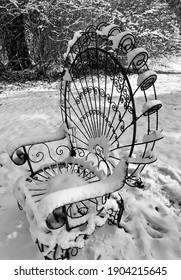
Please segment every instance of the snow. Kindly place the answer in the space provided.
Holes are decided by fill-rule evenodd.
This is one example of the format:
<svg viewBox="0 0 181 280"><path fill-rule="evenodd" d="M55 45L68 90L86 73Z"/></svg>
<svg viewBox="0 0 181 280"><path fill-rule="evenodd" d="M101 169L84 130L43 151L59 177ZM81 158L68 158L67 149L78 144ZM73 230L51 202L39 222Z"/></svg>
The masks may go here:
<svg viewBox="0 0 181 280"><path fill-rule="evenodd" d="M23 146L36 144L44 142L49 142L58 140L62 139L61 140L65 138L68 133L68 129L67 129L65 124L62 123L61 125L55 132L43 134L40 133L35 135L33 130L29 132L29 135L21 138L18 138L7 144L7 151L10 156L12 155L13 151L14 151L18 148Z"/></svg>
<svg viewBox="0 0 181 280"><path fill-rule="evenodd" d="M162 102L159 100L153 100L145 102L145 104L144 104L142 109L142 113L145 115L149 112L150 115L153 109L154 113L156 109L157 110L161 108L162 106Z"/></svg>
<svg viewBox="0 0 181 280"><path fill-rule="evenodd" d="M61 188L66 189L70 188L74 188L85 184L85 181L76 174L72 174L71 172L67 172L66 174L59 174L56 176L51 178L49 182L50 186L49 190L48 188L48 193L56 192L57 191L61 189Z"/></svg>
<svg viewBox="0 0 181 280"><path fill-rule="evenodd" d="M98 241L95 234L89 242L89 247L85 251L91 250L93 256L90 257L94 258L100 256L101 259L181 259L180 234L180 211L179 207L175 205L173 206L169 200L170 198L170 193L165 187L163 190L164 184L159 180L166 175L161 171L158 173L157 171L159 167L164 166L166 171L170 170L169 166L159 162L149 166L144 172L145 189L144 190L125 187L121 192L125 202L125 210L121 224L122 228L121 229L108 227L103 229L98 229L99 239ZM171 180L175 189L179 190L178 181L175 179L171 179L168 174L168 181Z"/></svg>
<svg viewBox="0 0 181 280"><path fill-rule="evenodd" d="M23 189L23 193L26 197L26 199L23 203L23 208L25 209L27 218L30 224L30 231L34 241L38 238L39 242L48 245L50 250L54 248L56 244L61 244L62 249L66 249L72 246L76 246L79 248L83 248L85 241L81 229L77 228L67 232L64 230L66 226L63 220L61 222L62 228L60 225L54 218L52 211L56 209L59 213L59 218L62 213L61 206L71 202L100 196L116 189L120 186L121 187L122 182L126 174L126 168L127 166L123 160L117 167L112 175L104 180L91 184L91 187L82 179L75 174L60 174L55 177L50 179L49 183L45 182L46 183L41 182L37 187L41 189L49 189L45 197L44 194L40 201L37 205L34 202L36 198L34 198L33 186L29 182L25 183L23 179L18 181L17 188ZM104 206L105 210L105 217L101 217L97 216L96 204L92 204L92 208L89 208L89 212L85 215L72 221L71 222L70 226L74 227L78 224L79 226L87 223L86 229L84 230L84 234L91 235L95 230L96 225L101 227L105 223L109 215L108 211L111 207L117 211L118 207L116 201L111 198ZM55 229L51 231L47 229L45 221L48 217L49 225ZM83 165L83 160L79 162ZM120 173L122 174L122 178L120 178ZM49 184L49 188L47 188L47 184ZM64 186L61 190L60 186ZM99 208L102 208L102 203ZM70 210L73 214L73 209Z"/></svg>
<svg viewBox="0 0 181 280"><path fill-rule="evenodd" d="M97 228L94 234L86 241L86 245L74 259L99 259L120 260L125 259L129 260L146 259L181 259L181 248L180 244L181 234L181 164L181 151L180 147L181 133L180 113L181 109L181 96L180 87L181 75L172 75L158 74L158 78L155 84L159 98L163 104L160 114L159 122L162 129L164 138L156 143L155 152L158 160L144 169L143 174L144 189L125 187L121 190L121 194L124 200L125 208L121 223L121 228L107 225L101 228ZM18 208L16 200L13 195L13 186L18 177L22 175L25 171L23 166L19 167L15 166L10 160L7 154L6 149L7 142L11 141L16 137L21 137L26 136L29 130L34 131L34 134L41 132L46 133L53 132L61 124L60 111L58 103L58 91L56 85L54 84L47 87L39 87L32 90L22 89L18 86L13 91L13 87L3 87L4 92L1 96L0 119L0 205L0 259L8 260L13 259L43 259L36 245L32 240L29 230L29 225L25 213ZM141 99L142 92L137 92L135 96L137 100L138 106ZM130 76L131 84L134 79L136 89L137 76Z"/></svg>
<svg viewBox="0 0 181 280"><path fill-rule="evenodd" d="M119 27L115 24L111 24L105 27L100 31L101 30L97 30L96 33L103 36L107 36L110 30L115 27Z"/></svg>
<svg viewBox="0 0 181 280"><path fill-rule="evenodd" d="M82 34L82 30L80 30L76 32L75 31L73 39L68 42L68 47L66 53L64 54L64 58L65 60L68 55L72 46L74 45L77 40Z"/></svg>
<svg viewBox="0 0 181 280"><path fill-rule="evenodd" d="M72 81L72 79L70 75L69 71L66 67L65 69L65 75L63 76L63 80L66 81Z"/></svg>
<svg viewBox="0 0 181 280"><path fill-rule="evenodd" d="M157 159L153 152L150 150L149 150L145 153L144 157L138 157L128 158L128 162L131 164L149 164L155 162Z"/></svg>
<svg viewBox="0 0 181 280"><path fill-rule="evenodd" d="M101 147L103 148L103 152L106 159L110 156L110 145L108 139L104 136L100 137L102 138L98 137L97 137L89 139L89 145L88 149L92 152L94 153L96 149L100 149L98 148ZM101 150L100 151L101 153Z"/></svg>
<svg viewBox="0 0 181 280"><path fill-rule="evenodd" d="M141 90L145 90L152 86L155 82L157 78L157 76L156 72L151 70L148 70L143 73L138 75L137 82L137 86L141 88Z"/></svg>
<svg viewBox="0 0 181 280"><path fill-rule="evenodd" d="M83 184L82 186L82 180L81 182L76 180L75 185L76 183L77 187L75 190L72 186L72 188L64 188L56 192L52 192L41 200L37 207L38 207L37 211L42 215L43 219L43 220L55 209L66 204L75 202L88 199L91 198L102 196L110 192L114 192L118 190L120 188L122 188L124 177L125 179L126 168L127 170L127 165L123 159L116 167L113 174L107 178L97 182L91 183L91 188L89 184ZM55 188L58 188L57 184ZM71 178L70 181L71 183Z"/></svg>
<svg viewBox="0 0 181 280"><path fill-rule="evenodd" d="M150 142L159 140L163 138L164 137L162 133L162 130L158 131L158 130L156 131L151 131L151 133L149 135L145 134L143 138L143 142L147 143Z"/></svg>
<svg viewBox="0 0 181 280"><path fill-rule="evenodd" d="M131 32L127 31L123 31L125 32L118 33L118 34L114 36L110 36L109 39L110 40L111 40L113 44L112 46L113 50L117 49L121 41L123 47L128 51L129 47L134 45L134 37Z"/></svg>
<svg viewBox="0 0 181 280"><path fill-rule="evenodd" d="M133 62L135 66L138 69L142 67L146 63L148 59L148 55L147 51L143 48L139 47L134 49L129 52L128 52L127 56L128 60L128 69Z"/></svg>

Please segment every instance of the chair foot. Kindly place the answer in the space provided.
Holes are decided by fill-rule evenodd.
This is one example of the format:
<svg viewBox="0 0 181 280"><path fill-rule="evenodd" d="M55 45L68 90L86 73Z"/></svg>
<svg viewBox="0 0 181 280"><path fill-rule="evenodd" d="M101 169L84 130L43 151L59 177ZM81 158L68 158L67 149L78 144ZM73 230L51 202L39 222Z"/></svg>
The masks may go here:
<svg viewBox="0 0 181 280"><path fill-rule="evenodd" d="M78 254L79 250L79 248L78 247L68 248L70 249L65 249L59 248L61 247L57 245L50 251L48 251L48 246L47 246L43 244L38 241L36 242L41 253L42 253L45 260L68 260L72 257L74 257ZM46 251L48 252L47 254L45 253Z"/></svg>
<svg viewBox="0 0 181 280"><path fill-rule="evenodd" d="M119 198L121 199L117 201L118 206L118 210L116 211L111 210L112 212L113 213L109 214L110 218L108 218L108 224L111 225L115 224L116 225L120 228L120 223L122 216L122 215L124 211L124 201L122 197Z"/></svg>
<svg viewBox="0 0 181 280"><path fill-rule="evenodd" d="M120 226L120 222L125 208L124 207L124 201L122 197L121 196L121 200L117 202L118 204L119 209L118 213L117 224L119 228Z"/></svg>
<svg viewBox="0 0 181 280"><path fill-rule="evenodd" d="M17 200L18 208L21 210L23 210L23 208Z"/></svg>

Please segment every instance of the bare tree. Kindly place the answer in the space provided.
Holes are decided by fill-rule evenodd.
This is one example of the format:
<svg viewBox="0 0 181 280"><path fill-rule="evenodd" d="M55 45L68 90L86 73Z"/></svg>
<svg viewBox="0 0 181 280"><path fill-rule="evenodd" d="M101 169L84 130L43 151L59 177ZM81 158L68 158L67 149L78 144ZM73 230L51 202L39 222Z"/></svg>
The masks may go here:
<svg viewBox="0 0 181 280"><path fill-rule="evenodd" d="M24 18L25 16L20 8L16 3L16 1L10 1L12 0L7 1L1 0L2 3L0 7L0 30L2 34L3 43L6 50L8 59L9 61L8 66L13 70L21 70L29 68L31 66L31 62L28 49L27 44L25 37L25 29L24 25L25 23Z"/></svg>

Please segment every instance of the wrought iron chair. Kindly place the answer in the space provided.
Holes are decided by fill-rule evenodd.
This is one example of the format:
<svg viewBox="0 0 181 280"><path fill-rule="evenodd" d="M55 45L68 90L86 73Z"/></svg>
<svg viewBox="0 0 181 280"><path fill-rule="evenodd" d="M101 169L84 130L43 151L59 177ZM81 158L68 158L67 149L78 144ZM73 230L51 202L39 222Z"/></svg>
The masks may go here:
<svg viewBox="0 0 181 280"><path fill-rule="evenodd" d="M15 188L15 193L19 206L25 210L30 224L31 235L46 259L67 259L77 254L79 249L85 246L87 238L95 231L96 227L103 226L106 222L119 226L124 207L120 189L126 184L132 187L138 187L142 185L140 174L146 164L153 163L157 159L153 153L155 142L163 137L158 128L158 112L162 105L157 98L154 84L156 80L156 73L150 70L147 65L148 53L144 48L136 48L134 36L128 31L122 31L118 25L102 23L97 26L90 26L84 31L77 32L69 43L65 57L60 86L60 104L63 123L58 131L50 135L45 135L35 138L26 138L14 141L8 145L7 150L14 163L19 165L28 164L30 173L18 179ZM136 90L132 89L129 77L130 68L138 75ZM53 163L48 162L41 147L46 147L48 157ZM138 108L135 97L140 90L141 95ZM45 158L47 163L40 165ZM143 100L142 108L139 107ZM142 128L147 130L143 133Z"/></svg>

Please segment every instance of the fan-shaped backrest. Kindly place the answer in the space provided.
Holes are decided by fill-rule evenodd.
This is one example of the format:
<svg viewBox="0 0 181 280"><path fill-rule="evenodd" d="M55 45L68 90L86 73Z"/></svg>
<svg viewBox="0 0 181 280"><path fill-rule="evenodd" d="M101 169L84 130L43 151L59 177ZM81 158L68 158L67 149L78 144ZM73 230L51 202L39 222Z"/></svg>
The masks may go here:
<svg viewBox="0 0 181 280"><path fill-rule="evenodd" d="M114 56L111 50L110 42L107 37L101 36L97 30L90 29L81 34L78 34L76 40L70 44L66 54L66 58L63 79L61 86L61 102L62 116L68 127L71 128L71 135L70 139L74 150L78 156L85 156L89 159L94 160L99 167L104 163L108 168L108 173L117 164L120 158L120 153L127 152L130 157L132 153L134 145L136 128L135 117L135 109L132 91L128 78L120 60ZM123 137L123 133L128 135Z"/></svg>

